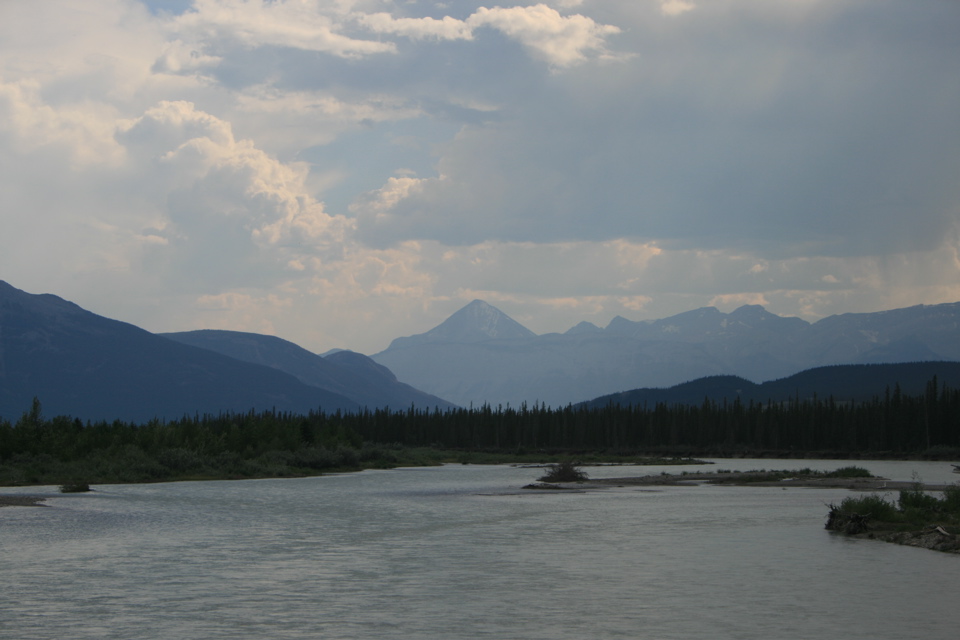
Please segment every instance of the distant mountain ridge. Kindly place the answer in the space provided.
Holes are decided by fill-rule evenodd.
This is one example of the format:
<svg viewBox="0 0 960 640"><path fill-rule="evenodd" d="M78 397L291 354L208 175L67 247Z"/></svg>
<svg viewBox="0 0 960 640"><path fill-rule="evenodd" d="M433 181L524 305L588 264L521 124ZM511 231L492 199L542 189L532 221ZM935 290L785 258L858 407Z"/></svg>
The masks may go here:
<svg viewBox="0 0 960 640"><path fill-rule="evenodd" d="M186 414L275 409L305 413L315 409L357 411L358 404L341 395L304 384L291 375L268 367L246 363L203 349L177 343L122 322L98 316L56 296L27 294L0 280L0 416L14 420L30 407L34 396L40 399L47 415L68 415L85 420L120 420L144 422L154 419L177 419Z"/></svg>
<svg viewBox="0 0 960 640"><path fill-rule="evenodd" d="M186 332L164 333L158 335L182 343L216 352L244 362L267 366L291 374L305 384L337 393L351 400L361 407L403 409L411 407L448 409L456 406L440 398L426 393L398 381L391 371L368 357L351 351L339 350L325 357L313 353L293 343L277 337L252 333L218 330L198 330Z"/></svg>
<svg viewBox="0 0 960 640"><path fill-rule="evenodd" d="M630 390L663 389L709 377L720 394L732 375L754 386L827 365L960 361L960 303L920 306L875 313L837 315L813 323L777 316L754 304L724 313L710 306L658 320L635 322L617 316L604 329L583 321L566 332L537 335L491 305L476 299L429 332L395 339L388 349L371 357L336 349L323 358L280 338L247 333L209 330L156 335L128 324L100 317L56 296L27 294L0 280L0 417L14 419L30 407L33 396L40 397L48 414L69 414L85 419L147 420L193 414L273 408L304 413L313 409L355 411L361 407L424 408L535 403L564 406Z"/></svg>
<svg viewBox="0 0 960 640"><path fill-rule="evenodd" d="M54 295L32 295L0 281L0 417L13 421L31 407L33 397L39 397L47 415L68 415L85 420L119 420L145 422L154 419L175 419L187 414L279 410L306 414L312 410L356 412L362 407L404 409L411 407L446 409L454 405L399 382L387 368L359 354L341 352L322 358L280 338L235 332L192 332L188 334L156 335L132 325L99 316Z"/></svg>
<svg viewBox="0 0 960 640"><path fill-rule="evenodd" d="M635 322L617 316L604 329L583 322L563 334L532 335L527 329L511 331L508 337L495 336L469 324L474 315L458 312L436 329L457 318L457 332L431 330L422 335L395 339L388 349L372 356L410 385L462 405L544 403L555 407L629 389L666 387L709 376L733 375L757 382L785 377L807 369L830 365L925 361L960 361L960 302L871 313L843 314L808 323L802 319L778 316L757 305L745 305L727 314L709 306L657 320ZM497 324L506 324L505 315L499 312ZM457 335L472 335L471 340L458 340ZM485 318L494 314L490 309L484 309Z"/></svg>
<svg viewBox="0 0 960 640"><path fill-rule="evenodd" d="M699 405L707 399L718 404L738 400L742 403L778 403L793 399L806 400L831 398L839 402L864 402L899 390L904 396L922 396L927 386L936 377L938 387L960 388L960 362L913 362L889 364L833 365L806 370L785 378L757 384L737 376L714 376L702 378L666 388L644 388L602 396L579 405L589 408L600 408L610 405L647 407L652 409L659 403L670 405Z"/></svg>

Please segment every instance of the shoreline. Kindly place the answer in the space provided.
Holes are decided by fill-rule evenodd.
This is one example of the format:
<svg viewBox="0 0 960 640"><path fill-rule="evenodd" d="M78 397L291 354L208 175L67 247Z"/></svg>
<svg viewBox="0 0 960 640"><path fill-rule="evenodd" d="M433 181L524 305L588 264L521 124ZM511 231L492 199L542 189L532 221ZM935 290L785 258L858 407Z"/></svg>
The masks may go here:
<svg viewBox="0 0 960 640"><path fill-rule="evenodd" d="M771 472L748 472L723 473L711 472L614 478L589 479L580 484L599 487L620 486L679 486L704 484L719 485L770 487L836 488L865 491L900 491L914 488L918 483L911 481L895 481L880 477L857 477L853 478L833 477L809 477L799 475L795 477L763 479L763 476L774 476ZM943 491L947 484L935 484L921 483L924 491Z"/></svg>
<svg viewBox="0 0 960 640"><path fill-rule="evenodd" d="M21 506L30 507L44 507L48 505L43 504L47 498L43 496L15 495L0 495L0 508L5 507Z"/></svg>

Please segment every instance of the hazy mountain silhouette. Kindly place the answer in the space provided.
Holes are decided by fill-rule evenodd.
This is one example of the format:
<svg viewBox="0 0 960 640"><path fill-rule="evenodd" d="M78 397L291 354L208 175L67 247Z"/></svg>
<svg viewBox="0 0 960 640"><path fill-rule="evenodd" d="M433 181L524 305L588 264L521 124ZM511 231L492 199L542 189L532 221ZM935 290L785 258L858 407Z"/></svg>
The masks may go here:
<svg viewBox="0 0 960 640"><path fill-rule="evenodd" d="M452 404L442 399L425 393L398 381L391 371L364 355L349 351L339 350L325 357L313 353L293 343L277 337L251 333L217 330L200 330L196 331L157 334L172 340L212 351L243 361L271 367L293 375L303 383L342 395L363 407L404 409L414 406L427 409L437 407L441 409L452 408Z"/></svg>
<svg viewBox="0 0 960 640"><path fill-rule="evenodd" d="M743 403L783 402L793 398L808 400L815 398L825 400L831 397L836 401L866 401L892 393L899 387L902 394L916 396L925 393L927 384L936 376L939 387L945 385L954 389L960 388L960 362L915 362L909 363L857 365L835 365L810 369L785 378L758 384L737 376L710 376L666 388L644 388L602 396L580 404L587 407L604 407L610 405L655 407L657 403L699 405L707 398L718 403L739 399Z"/></svg>
<svg viewBox="0 0 960 640"><path fill-rule="evenodd" d="M474 300L436 327L426 333L394 339L389 348L407 348L414 345L433 344L470 344L494 340L514 340L535 338L536 334L523 326L499 310L485 302L478 300Z"/></svg>
<svg viewBox="0 0 960 640"><path fill-rule="evenodd" d="M122 322L98 316L54 295L30 295L0 280L0 416L13 420L30 408L34 396L40 398L46 415L69 415L86 420L112 420L145 421L155 418L175 419L187 414L272 409L301 412L322 408L327 411L359 409L357 403L341 395L306 385L290 374L264 366L239 361L213 352L175 342Z"/></svg>
<svg viewBox="0 0 960 640"><path fill-rule="evenodd" d="M658 320L635 322L617 316L603 329L583 322L563 334L535 335L490 305L475 300L428 333L394 340L389 348L371 357L393 371L400 380L461 405L537 403L559 406L633 388L662 388L709 376L730 375L757 382L782 378L804 370L827 365L960 360L960 303L913 307L883 312L832 316L811 324L799 318L780 317L756 305L746 305L726 314L710 306ZM492 322L512 329L501 336L486 329Z"/></svg>
<svg viewBox="0 0 960 640"><path fill-rule="evenodd" d="M0 416L15 420L38 395L48 415L67 414L86 419L148 420L197 413L270 409L304 412L314 409L355 411L360 407L449 407L441 397L460 405L542 403L557 406L586 401L629 389L660 392L669 387L676 398L685 393L733 398L731 390L760 388L758 402L777 387L760 385L825 365L960 360L960 303L913 307L876 313L835 315L815 323L775 315L758 306L744 306L726 315L714 308L699 309L660 320L636 322L617 317L605 328L582 322L563 334L537 335L485 302L475 300L427 333L394 340L388 349L370 358L350 351L335 351L322 358L280 338L239 332L202 331L155 335L128 324L100 317L53 295L30 295L0 281ZM837 385L821 392L824 373L818 373L817 394L854 395L860 378L870 382L869 394L878 392L872 373L881 370L864 368L829 372L838 376ZM885 378L887 384L909 382Z"/></svg>

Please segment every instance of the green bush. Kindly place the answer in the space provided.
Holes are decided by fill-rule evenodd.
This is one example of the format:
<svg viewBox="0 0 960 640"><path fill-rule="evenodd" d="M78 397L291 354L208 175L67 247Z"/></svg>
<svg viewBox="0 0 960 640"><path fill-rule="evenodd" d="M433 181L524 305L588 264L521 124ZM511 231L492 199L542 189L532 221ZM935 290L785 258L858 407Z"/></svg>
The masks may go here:
<svg viewBox="0 0 960 640"><path fill-rule="evenodd" d="M59 486L60 493L79 493L92 491L88 483L79 481L66 483Z"/></svg>
<svg viewBox="0 0 960 640"><path fill-rule="evenodd" d="M862 533L872 528L873 524L882 524L902 530L920 530L935 526L954 526L960 523L960 484L949 485L943 490L941 498L923 491L923 485L917 481L912 488L900 492L898 502L894 504L878 495L845 498L839 506L831 505L826 528L853 534Z"/></svg>
<svg viewBox="0 0 960 640"><path fill-rule="evenodd" d="M842 511L867 515L873 520L886 521L895 521L899 518L896 506L882 496L875 494L870 495L862 496L856 498L850 497L845 498L841 503L840 508Z"/></svg>
<svg viewBox="0 0 960 640"><path fill-rule="evenodd" d="M853 535L868 531L872 521L891 522L900 519L900 515L894 505L881 496L874 494L867 496L861 496L857 498L849 497L844 499L839 506L831 505L825 528L829 530L839 531Z"/></svg>
<svg viewBox="0 0 960 640"><path fill-rule="evenodd" d="M940 511L942 505L940 500L936 497L927 493L920 488L914 488L907 490L900 490L899 497L898 503L902 511L914 510L933 513Z"/></svg>
<svg viewBox="0 0 960 640"><path fill-rule="evenodd" d="M542 482L582 482L588 479L588 475L572 462L566 461L553 464L547 466L548 472L543 476L538 479Z"/></svg>
<svg viewBox="0 0 960 640"><path fill-rule="evenodd" d="M960 517L960 484L954 484L946 487L943 492L942 504L942 508L945 513L952 515L956 517Z"/></svg>
<svg viewBox="0 0 960 640"><path fill-rule="evenodd" d="M159 452L157 456L157 462L168 469L172 472L179 473L197 471L203 468L204 464L203 459L194 451L183 448L174 448L170 449L164 449Z"/></svg>
<svg viewBox="0 0 960 640"><path fill-rule="evenodd" d="M837 469L831 472L826 473L823 477L834 478L869 478L874 476L866 469L856 466L849 466Z"/></svg>

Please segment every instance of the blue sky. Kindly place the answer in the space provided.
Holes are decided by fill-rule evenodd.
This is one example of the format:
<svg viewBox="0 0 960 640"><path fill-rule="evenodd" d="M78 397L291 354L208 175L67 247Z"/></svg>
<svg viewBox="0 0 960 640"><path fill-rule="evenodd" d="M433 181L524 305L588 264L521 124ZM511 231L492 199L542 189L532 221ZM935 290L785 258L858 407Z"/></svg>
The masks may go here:
<svg viewBox="0 0 960 640"><path fill-rule="evenodd" d="M726 311L748 303L812 321L830 314L960 301L960 3L947 0L556 0L533 2L338 0L206 0L146 3L135 0L0 2L0 278L28 291L56 293L96 312L157 331L220 328L276 334L319 352L336 347L374 353L398 336L426 331L474 298L486 299L538 333L565 330L583 319L602 326L617 314L638 321L711 305Z"/></svg>

